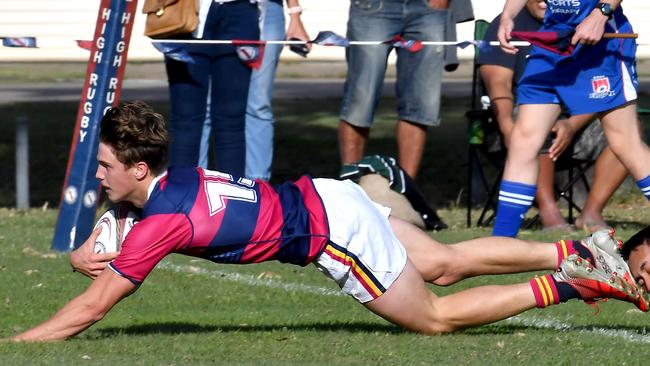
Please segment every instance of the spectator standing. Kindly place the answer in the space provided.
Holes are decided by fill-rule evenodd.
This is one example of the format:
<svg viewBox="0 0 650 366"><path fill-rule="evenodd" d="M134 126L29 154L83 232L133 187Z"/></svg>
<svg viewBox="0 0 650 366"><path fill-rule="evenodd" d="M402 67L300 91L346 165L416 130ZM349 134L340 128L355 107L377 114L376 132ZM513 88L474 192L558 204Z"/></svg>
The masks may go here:
<svg viewBox="0 0 650 366"><path fill-rule="evenodd" d="M272 108L272 94L276 71L283 45L273 44L267 44L265 48L262 64L260 68L252 71L246 111L245 133L246 139L246 161L245 176L250 179L261 179L267 181L271 178L271 166L273 157L274 119ZM260 18L261 40L276 41L292 38L308 41L309 37L301 20L302 8L298 0L286 0L289 23L285 33L285 19L282 0L261 0L259 4L260 10ZM209 114L210 102L208 97L206 116L201 142L199 166L208 168L208 148L210 140L211 120ZM307 45L309 50L312 45Z"/></svg>
<svg viewBox="0 0 650 366"><path fill-rule="evenodd" d="M546 2L548 7L541 31L575 31L570 42L578 47L569 55L562 55L537 47L533 47L524 73L519 82L517 101L520 105L516 123L513 128L503 178L500 189L497 213L493 234L500 236L515 236L526 212L532 203L537 189L536 184L538 173L538 152L560 113L560 100L565 105L571 115L598 113L611 149L634 177L645 196L650 200L650 150L642 140L637 124L637 83L635 65L636 43L634 39L602 39L604 32L633 33L632 27L623 13L619 0L597 2L598 0ZM502 14L498 37L504 51L513 54L518 50L509 43L514 25L514 19L525 4L527 0L507 0Z"/></svg>
<svg viewBox="0 0 650 366"><path fill-rule="evenodd" d="M397 48L397 75L396 90L398 101L398 119L396 130L399 164L410 177L415 178L419 169L426 139L427 127L439 125L440 92L444 52L441 46L425 46L421 51L413 53L401 48ZM342 165L354 163L362 158L382 88L389 54L393 47L389 45L374 46L352 46L346 49L346 58L348 69L340 115L339 132L339 146ZM347 36L351 41L363 41L390 39L397 34L404 38L432 41L444 41L449 0L410 1L402 0L360 0L350 2Z"/></svg>
<svg viewBox="0 0 650 366"><path fill-rule="evenodd" d="M597 157L595 165L594 180L584 208L576 222L577 226L593 231L607 226L601 214L608 200L625 178L628 172L608 147L600 122L594 120L597 115L590 113L558 120L552 129L556 136L550 145L542 149L539 156L540 169L537 184L538 188L536 198L543 226L549 229L561 229L569 227L561 214L556 202L553 186L556 159L569 158L579 153L586 158ZM516 55L504 53L500 48L493 47L480 52L477 62L480 66L480 71L492 103L494 113L507 146L514 123L513 114L514 108L514 91L525 66L530 47L520 47ZM535 31L541 26L547 6L545 0L528 0L524 9L514 19L515 29L521 31ZM497 16L491 23L485 35L485 41L496 41L501 16Z"/></svg>
<svg viewBox="0 0 650 366"><path fill-rule="evenodd" d="M170 146L170 162L176 166L196 166L199 161L199 149L205 116L207 96L210 89L212 133L214 141L215 167L221 171L236 175L243 175L245 167L245 113L251 74L251 68L239 59L235 45L200 45L192 44L187 46L187 52L193 59L194 63L186 63L166 57L165 62L168 77L171 103L170 122L170 132L172 136L172 142ZM255 1L243 0L199 0L199 23L192 37L200 39L244 39L255 40L259 39L258 8Z"/></svg>
<svg viewBox="0 0 650 366"><path fill-rule="evenodd" d="M267 181L271 178L271 167L273 156L274 125L275 121L272 110L272 97L275 75L280 55L283 49L283 45L267 45L261 67L257 70L253 70L250 85L246 111L246 163L245 176L250 179L261 179ZM285 21L282 0L262 0L261 4L263 12L262 40L281 40L293 38L308 42L309 38L301 19L302 10L298 0L286 0L289 23L285 33Z"/></svg>

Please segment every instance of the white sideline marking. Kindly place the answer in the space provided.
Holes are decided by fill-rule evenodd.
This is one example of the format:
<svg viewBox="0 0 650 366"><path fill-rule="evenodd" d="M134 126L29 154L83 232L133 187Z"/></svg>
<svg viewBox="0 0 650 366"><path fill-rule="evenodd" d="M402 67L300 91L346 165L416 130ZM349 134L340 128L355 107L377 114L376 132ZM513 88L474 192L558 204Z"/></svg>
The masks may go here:
<svg viewBox="0 0 650 366"><path fill-rule="evenodd" d="M506 322L543 329L549 329L561 331L569 331L587 334L591 334L613 338L619 338L624 340L633 342L650 343L650 335L636 333L636 332L625 330L609 329L598 327L583 326L582 328L578 328L574 325L550 319L529 318L522 315L518 315L504 320Z"/></svg>
<svg viewBox="0 0 650 366"><path fill-rule="evenodd" d="M197 266L181 265L172 264L167 262L162 262L157 265L157 268L173 271L179 273L196 274L218 279L222 279L234 282L242 283L255 286L259 286L277 289L281 289L293 292L302 292L312 294L331 296L346 296L342 291L327 288L302 284L298 283L284 282L267 278L259 278L255 276L233 272L229 272L217 270L209 270Z"/></svg>
<svg viewBox="0 0 650 366"><path fill-rule="evenodd" d="M265 278L259 278L255 276L233 272L229 272L217 270L210 270L196 266L186 265L178 265L163 261L156 266L160 269L167 270L179 273L193 274L240 283L256 286L278 289L294 292L300 292L319 295L330 296L346 296L343 292L327 288L296 283L286 282ZM532 318L521 315L520 315L503 320L506 322L542 329L548 329L560 331L569 331L587 334L592 334L612 338L617 338L632 342L650 343L650 334L639 334L635 332L624 330L609 329L597 327L588 327L578 328L572 324L546 318Z"/></svg>

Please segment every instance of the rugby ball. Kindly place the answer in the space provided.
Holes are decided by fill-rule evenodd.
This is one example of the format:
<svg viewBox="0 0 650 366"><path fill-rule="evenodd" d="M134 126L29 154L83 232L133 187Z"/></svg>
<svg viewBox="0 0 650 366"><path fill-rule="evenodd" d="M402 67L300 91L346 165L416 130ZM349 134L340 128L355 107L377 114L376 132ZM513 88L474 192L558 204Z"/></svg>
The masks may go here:
<svg viewBox="0 0 650 366"><path fill-rule="evenodd" d="M95 226L95 229L101 226L102 230L95 242L94 248L94 252L100 254L120 251L122 243L133 226L138 222L140 218L137 212L127 205L119 205L107 210L98 220Z"/></svg>

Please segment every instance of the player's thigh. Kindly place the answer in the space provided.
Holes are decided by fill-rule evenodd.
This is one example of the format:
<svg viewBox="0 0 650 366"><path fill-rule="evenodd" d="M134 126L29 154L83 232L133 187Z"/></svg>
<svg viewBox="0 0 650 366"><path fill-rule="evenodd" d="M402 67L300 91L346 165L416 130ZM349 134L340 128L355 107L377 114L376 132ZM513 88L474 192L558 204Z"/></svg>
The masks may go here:
<svg viewBox="0 0 650 366"><path fill-rule="evenodd" d="M637 112L637 105L634 100L618 108L605 112L601 117L601 123L607 139L615 152L617 148L624 147L631 142L641 141L641 135L638 123Z"/></svg>
<svg viewBox="0 0 650 366"><path fill-rule="evenodd" d="M648 150L648 146L644 143L642 138L637 115L637 107L635 102L630 102L622 107L611 110L601 116L601 120L607 141L612 151L630 171L635 178L639 179L648 175L647 161L650 154Z"/></svg>
<svg viewBox="0 0 650 366"><path fill-rule="evenodd" d="M547 136L560 113L560 107L556 104L525 104L520 106L510 140L509 150L519 156L523 154L532 158L536 158L540 149L541 149Z"/></svg>
<svg viewBox="0 0 650 366"><path fill-rule="evenodd" d="M414 331L425 333L432 333L435 329L435 309L434 304L437 298L435 294L429 290L418 273L414 265L409 260L397 280L390 286L384 294L376 299L364 304L368 309L385 319L393 323L404 327Z"/></svg>

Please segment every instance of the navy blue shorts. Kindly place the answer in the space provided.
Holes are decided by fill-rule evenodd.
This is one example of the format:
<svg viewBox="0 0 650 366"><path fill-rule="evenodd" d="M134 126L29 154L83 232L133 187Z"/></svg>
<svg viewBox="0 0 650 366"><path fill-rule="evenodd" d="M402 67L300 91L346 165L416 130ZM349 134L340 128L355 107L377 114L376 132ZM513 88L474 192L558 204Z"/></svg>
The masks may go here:
<svg viewBox="0 0 650 366"><path fill-rule="evenodd" d="M519 104L564 104L571 115L601 112L613 109L637 98L637 90L638 84L635 65L636 44L634 39L612 39L602 41L593 46L584 45L578 46L573 56L565 57L534 47L524 72L519 82L517 99Z"/></svg>

